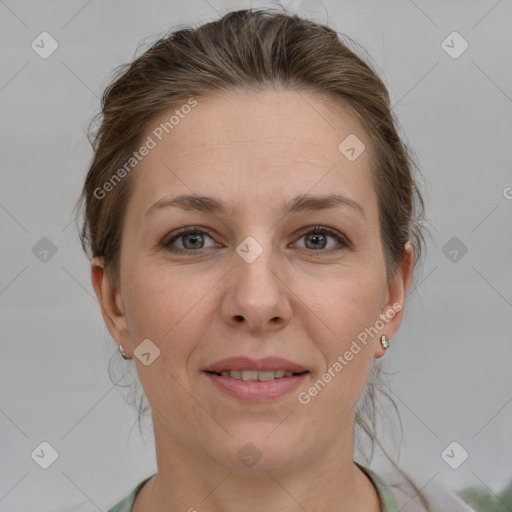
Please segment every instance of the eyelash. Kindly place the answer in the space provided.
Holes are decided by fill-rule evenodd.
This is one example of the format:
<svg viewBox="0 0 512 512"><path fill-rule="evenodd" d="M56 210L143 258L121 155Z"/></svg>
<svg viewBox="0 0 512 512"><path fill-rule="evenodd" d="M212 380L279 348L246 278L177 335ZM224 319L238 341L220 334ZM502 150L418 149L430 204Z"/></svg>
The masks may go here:
<svg viewBox="0 0 512 512"><path fill-rule="evenodd" d="M197 255L202 249L195 250L179 249L172 247L172 243L181 237L188 234L205 234L214 239L207 230L198 226L189 226L177 230L174 234L174 236L167 241L162 241L161 245L171 252L186 255ZM315 252L319 253L324 252L330 253L335 252L344 248L350 248L351 244L346 237L337 231L323 226L315 226L308 228L308 231L303 232L297 240L311 233L320 233L332 236L343 247L322 251L309 250L311 252Z"/></svg>

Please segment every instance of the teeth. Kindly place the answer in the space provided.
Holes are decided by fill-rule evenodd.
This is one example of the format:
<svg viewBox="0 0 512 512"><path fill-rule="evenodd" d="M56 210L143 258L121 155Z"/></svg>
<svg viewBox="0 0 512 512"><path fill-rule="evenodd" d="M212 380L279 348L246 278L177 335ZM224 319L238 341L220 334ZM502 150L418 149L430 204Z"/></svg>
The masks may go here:
<svg viewBox="0 0 512 512"><path fill-rule="evenodd" d="M283 370L269 371L238 370L233 370L229 371L222 371L221 374L222 376L229 377L246 381L268 381L285 377L290 377L294 375L292 372Z"/></svg>
<svg viewBox="0 0 512 512"><path fill-rule="evenodd" d="M248 370L243 370L241 373L241 379L245 381L254 381L258 380L258 373L260 372Z"/></svg>
<svg viewBox="0 0 512 512"><path fill-rule="evenodd" d="M259 372L254 372L257 373L257 377L259 381L267 381L274 380L275 376L275 372L273 371L263 371Z"/></svg>

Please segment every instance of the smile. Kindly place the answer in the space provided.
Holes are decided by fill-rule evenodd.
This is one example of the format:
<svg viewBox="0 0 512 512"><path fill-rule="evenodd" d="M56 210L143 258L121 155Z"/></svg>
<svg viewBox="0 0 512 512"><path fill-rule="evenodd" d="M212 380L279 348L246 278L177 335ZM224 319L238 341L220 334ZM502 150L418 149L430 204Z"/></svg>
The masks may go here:
<svg viewBox="0 0 512 512"><path fill-rule="evenodd" d="M311 373L306 370L299 373L295 373L289 370L278 369L274 370L223 370L219 372L205 370L203 373L215 390L219 391L222 395L232 399L235 398L238 402L247 403L262 403L270 401L275 401L286 396L297 390L306 380Z"/></svg>
<svg viewBox="0 0 512 512"><path fill-rule="evenodd" d="M229 371L223 371L219 373L212 372L219 376L228 377L245 381L258 381L262 382L269 381L276 379L280 379L286 377L293 377L294 375L298 375L298 373L294 373L289 371L283 370L266 371L244 370L233 370Z"/></svg>

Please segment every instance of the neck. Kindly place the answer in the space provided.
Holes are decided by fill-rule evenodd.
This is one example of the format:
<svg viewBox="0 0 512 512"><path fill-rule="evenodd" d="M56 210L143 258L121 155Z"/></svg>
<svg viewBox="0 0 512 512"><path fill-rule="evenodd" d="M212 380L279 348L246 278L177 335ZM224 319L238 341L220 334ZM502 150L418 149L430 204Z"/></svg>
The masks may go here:
<svg viewBox="0 0 512 512"><path fill-rule="evenodd" d="M353 512L364 510L371 512L380 512L381 508L376 489L368 478L353 462L353 445L354 423L321 453L304 463L285 470L263 470L257 473L241 474L215 463L212 459L206 460L188 450L174 438L167 428L153 414L158 472L138 493L132 512L172 512L177 511L200 512L247 512L257 510L279 510L285 512L303 512L310 509L319 512Z"/></svg>

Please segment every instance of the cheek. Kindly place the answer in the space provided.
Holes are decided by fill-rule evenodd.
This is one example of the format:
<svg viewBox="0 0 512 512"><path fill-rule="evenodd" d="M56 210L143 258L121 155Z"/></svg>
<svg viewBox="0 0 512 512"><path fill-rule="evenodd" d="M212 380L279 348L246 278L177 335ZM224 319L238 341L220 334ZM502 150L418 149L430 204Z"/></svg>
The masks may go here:
<svg viewBox="0 0 512 512"><path fill-rule="evenodd" d="M172 280L165 272L138 265L139 270L132 272L128 275L124 292L126 296L126 313L130 330L129 335L134 350L143 340L148 339L158 347L159 354L150 365L146 366L136 359L137 372L144 391L152 407L160 412L162 417L168 417L170 411L177 411L177 416L186 415L192 405L189 395L184 391L183 386L188 387L188 362L198 342L202 337L203 328L208 323L199 319L197 306L201 293L182 288L184 279L177 276L174 271Z"/></svg>
<svg viewBox="0 0 512 512"><path fill-rule="evenodd" d="M308 305L324 323L325 330L335 341L334 345L341 347L360 333L374 324L380 313L379 309L382 298L382 294L385 289L385 280L383 276L372 273L369 267L356 271L352 268L341 272L329 279L325 279L321 291L318 291L311 299L311 287L309 287L309 298ZM305 289L302 296L308 297Z"/></svg>
<svg viewBox="0 0 512 512"><path fill-rule="evenodd" d="M185 375L190 357L200 340L204 338L204 333L210 324L208 314L204 309L208 299L207 292L215 284L205 277L188 275L183 270L166 268L158 265L145 265L139 264L133 267L134 271L128 274L124 290L127 318L131 342L134 349L145 339L149 339L160 349L160 355L156 361L174 375Z"/></svg>
<svg viewBox="0 0 512 512"><path fill-rule="evenodd" d="M379 317L379 306L381 295L380 278L366 274L351 273L345 280L341 275L331 281L322 293L318 293L307 305L313 312L314 323L309 326L311 339L320 346L325 366L320 377L325 373L324 382L328 381L323 389L324 400L335 402L345 401L348 407L355 404L364 387L374 356L375 333L371 329ZM318 387L322 387L321 382Z"/></svg>
<svg viewBox="0 0 512 512"><path fill-rule="evenodd" d="M178 324L179 320L184 318L198 300L195 296L192 286L188 289L183 287L183 279L179 277L178 273L145 265L139 263L134 266L132 271L126 273L126 283L124 287L125 294L126 314L131 320L136 335L149 337L162 338Z"/></svg>

